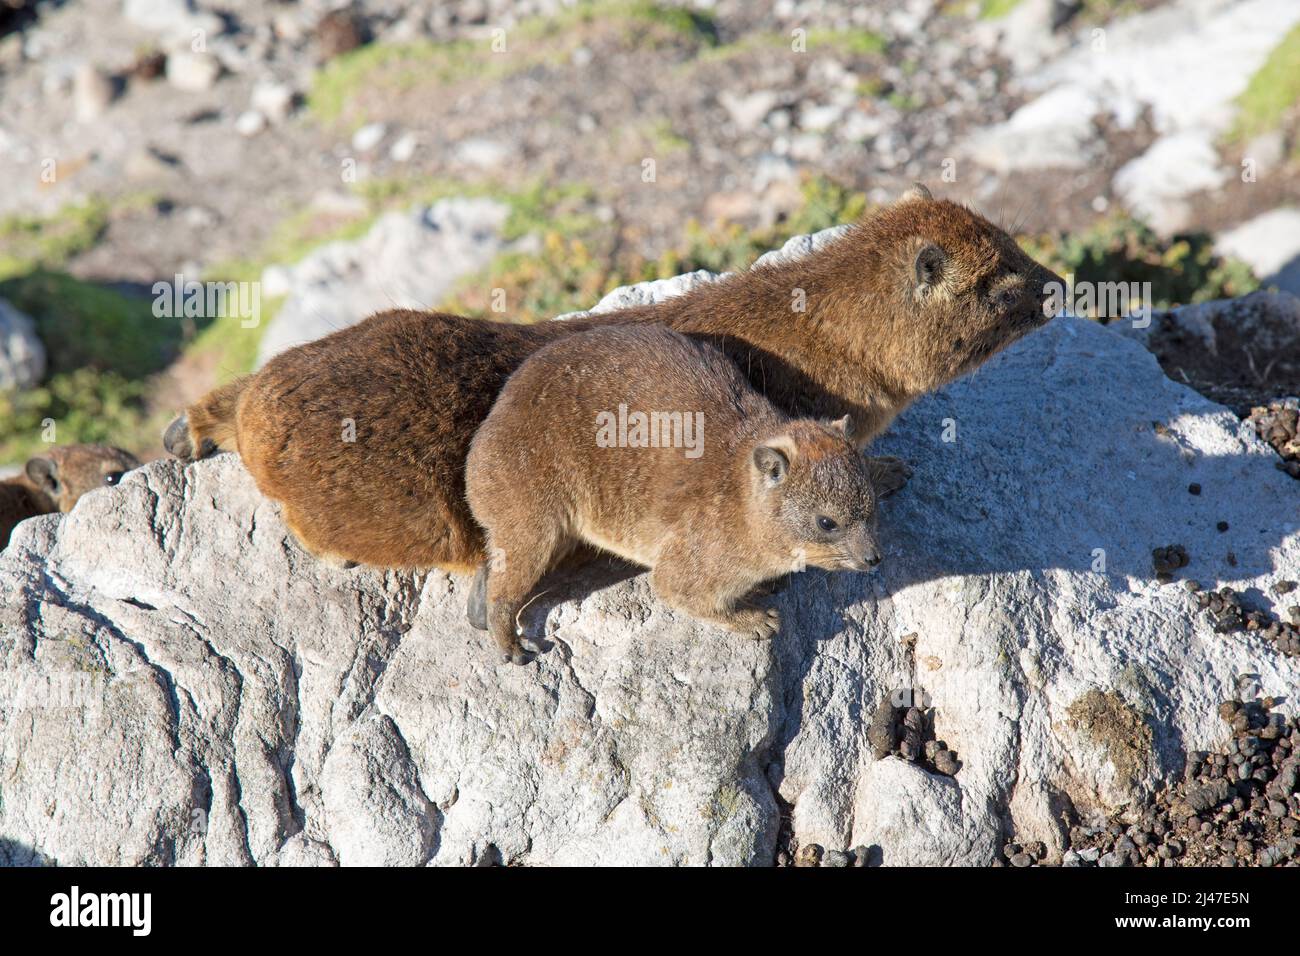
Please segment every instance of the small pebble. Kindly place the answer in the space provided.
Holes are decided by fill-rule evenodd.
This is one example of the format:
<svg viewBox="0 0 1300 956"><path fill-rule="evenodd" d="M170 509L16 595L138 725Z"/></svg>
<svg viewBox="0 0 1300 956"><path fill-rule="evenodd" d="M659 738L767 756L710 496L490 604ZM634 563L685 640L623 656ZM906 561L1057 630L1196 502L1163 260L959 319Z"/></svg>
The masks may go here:
<svg viewBox="0 0 1300 956"><path fill-rule="evenodd" d="M844 851L834 850L829 850L824 852L819 866L824 867L842 868L849 867L852 862L850 854Z"/></svg>
<svg viewBox="0 0 1300 956"><path fill-rule="evenodd" d="M814 844L808 844L801 847L796 855L795 862L795 867L816 867L820 865L823 855L823 849L820 845Z"/></svg>

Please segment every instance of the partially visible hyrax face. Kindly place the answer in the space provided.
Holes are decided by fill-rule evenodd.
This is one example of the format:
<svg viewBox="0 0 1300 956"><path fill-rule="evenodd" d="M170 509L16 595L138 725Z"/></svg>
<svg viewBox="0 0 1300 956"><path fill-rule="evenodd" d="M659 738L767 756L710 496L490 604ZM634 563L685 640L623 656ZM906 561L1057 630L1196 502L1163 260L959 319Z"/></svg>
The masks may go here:
<svg viewBox="0 0 1300 956"><path fill-rule="evenodd" d="M832 423L795 421L783 435L757 445L752 452L755 506L771 544L790 553L792 571L807 565L828 569L870 570L882 560L876 538L876 499L864 458L849 441L850 423L848 417Z"/></svg>
<svg viewBox="0 0 1300 956"><path fill-rule="evenodd" d="M115 486L126 472L140 466L141 462L129 453L113 447L100 445L71 445L51 448L42 456L34 457L27 462L25 469L27 477L36 487L46 492L56 503L61 512L67 513L84 494L98 488Z"/></svg>
<svg viewBox="0 0 1300 956"><path fill-rule="evenodd" d="M912 392L926 391L978 367L992 355L1053 317L1064 287L1061 278L1026 255L1009 235L974 211L950 201L933 199L923 186L918 186L862 224L872 237L869 245L894 259L881 264L897 278L890 286L892 308L880 310L895 322L907 322L912 328L896 330L890 341L905 343L904 354L891 357Z"/></svg>

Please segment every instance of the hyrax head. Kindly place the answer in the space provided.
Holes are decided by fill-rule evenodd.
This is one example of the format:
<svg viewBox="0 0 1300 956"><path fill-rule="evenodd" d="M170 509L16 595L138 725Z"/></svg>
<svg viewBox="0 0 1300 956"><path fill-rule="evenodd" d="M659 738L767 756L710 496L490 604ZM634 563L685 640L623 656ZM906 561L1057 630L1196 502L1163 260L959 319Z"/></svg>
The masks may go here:
<svg viewBox="0 0 1300 956"><path fill-rule="evenodd" d="M831 423L802 420L793 422L778 435L758 443L751 452L753 500L752 505L769 543L790 555L792 571L807 565L828 569L870 570L881 561L876 535L877 502L864 456L850 443L851 423L847 417Z"/></svg>
<svg viewBox="0 0 1300 956"><path fill-rule="evenodd" d="M1050 320L1059 310L1064 290L1063 280L1023 252L1012 237L973 210L950 201L934 199L926 188L918 184L899 200L864 220L860 227L873 254L883 258L877 265L888 278L876 315L888 322L905 324L907 328L896 328L888 341L901 344L901 353L889 356L907 391L918 394L975 369L993 354Z"/></svg>
<svg viewBox="0 0 1300 956"><path fill-rule="evenodd" d="M35 487L45 492L56 504L61 512L67 513L84 494L97 488L115 486L127 471L140 467L141 462L129 453L113 447L101 445L69 445L51 448L43 455L29 459L25 467L26 476Z"/></svg>

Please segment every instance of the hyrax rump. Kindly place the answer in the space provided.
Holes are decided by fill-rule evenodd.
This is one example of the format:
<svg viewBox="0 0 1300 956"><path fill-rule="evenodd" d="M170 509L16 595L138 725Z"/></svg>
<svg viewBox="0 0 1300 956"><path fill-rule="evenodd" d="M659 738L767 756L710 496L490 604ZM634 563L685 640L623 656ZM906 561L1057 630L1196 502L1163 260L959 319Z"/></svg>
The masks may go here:
<svg viewBox="0 0 1300 956"><path fill-rule="evenodd" d="M898 202L866 216L839 238L802 259L743 271L657 304L573 320L524 326L416 311L391 311L274 357L261 371L206 395L171 425L163 441L170 452L185 459L220 448L237 449L262 492L282 503L287 522L304 546L320 556L386 567L432 567L468 571L484 560L483 538L464 499L464 463L473 436L509 375L534 351L559 337L601 325L652 322L663 324L720 347L768 399L792 417L852 418L854 443L862 447L915 398L977 367L992 354L1043 323L1057 277L1031 260L1005 232L963 206L914 190ZM905 479L905 471L878 468L877 493L886 494Z"/></svg>
<svg viewBox="0 0 1300 956"><path fill-rule="evenodd" d="M67 513L84 494L97 488L116 485L126 471L139 467L141 463L130 453L109 446L84 444L53 447L43 454L29 459L22 474L0 483L0 549L6 546L13 529L19 522L38 515L59 512Z"/></svg>
<svg viewBox="0 0 1300 956"><path fill-rule="evenodd" d="M735 631L768 638L778 628L777 612L746 601L758 586L801 566L866 570L880 561L875 538L876 506L867 461L849 440L848 418L835 422L790 418L755 391L733 362L715 348L659 325L603 327L563 337L537 351L510 377L472 443L467 462L467 497L474 516L486 530L490 570L487 593L489 630L507 660L522 664L529 658L516 635L516 616L540 578L579 541L652 569L651 585L661 600L692 615Z"/></svg>

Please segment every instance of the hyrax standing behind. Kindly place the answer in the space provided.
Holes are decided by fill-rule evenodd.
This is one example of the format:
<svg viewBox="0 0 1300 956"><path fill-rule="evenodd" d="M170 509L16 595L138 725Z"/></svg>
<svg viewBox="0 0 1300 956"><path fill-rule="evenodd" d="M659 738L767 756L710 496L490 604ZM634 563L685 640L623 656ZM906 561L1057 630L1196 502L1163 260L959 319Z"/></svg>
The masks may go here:
<svg viewBox="0 0 1300 956"><path fill-rule="evenodd" d="M28 459L23 474L0 483L0 549L6 546L13 528L21 521L43 514L69 511L83 495L97 488L116 485L124 473L140 466L141 462L129 453L110 446L84 444L53 447L44 454Z"/></svg>
<svg viewBox="0 0 1300 956"><path fill-rule="evenodd" d="M489 630L508 660L523 664L528 658L516 635L516 615L546 570L575 544L584 541L651 569L655 593L669 605L732 630L769 638L779 626L777 612L746 601L759 585L805 564L831 569L868 570L880 561L875 539L876 507L867 460L851 445L849 421L792 420L755 391L733 362L716 349L659 325L607 327L568 335L540 349L512 375L473 440L466 465L467 496L473 515L487 532Z"/></svg>

